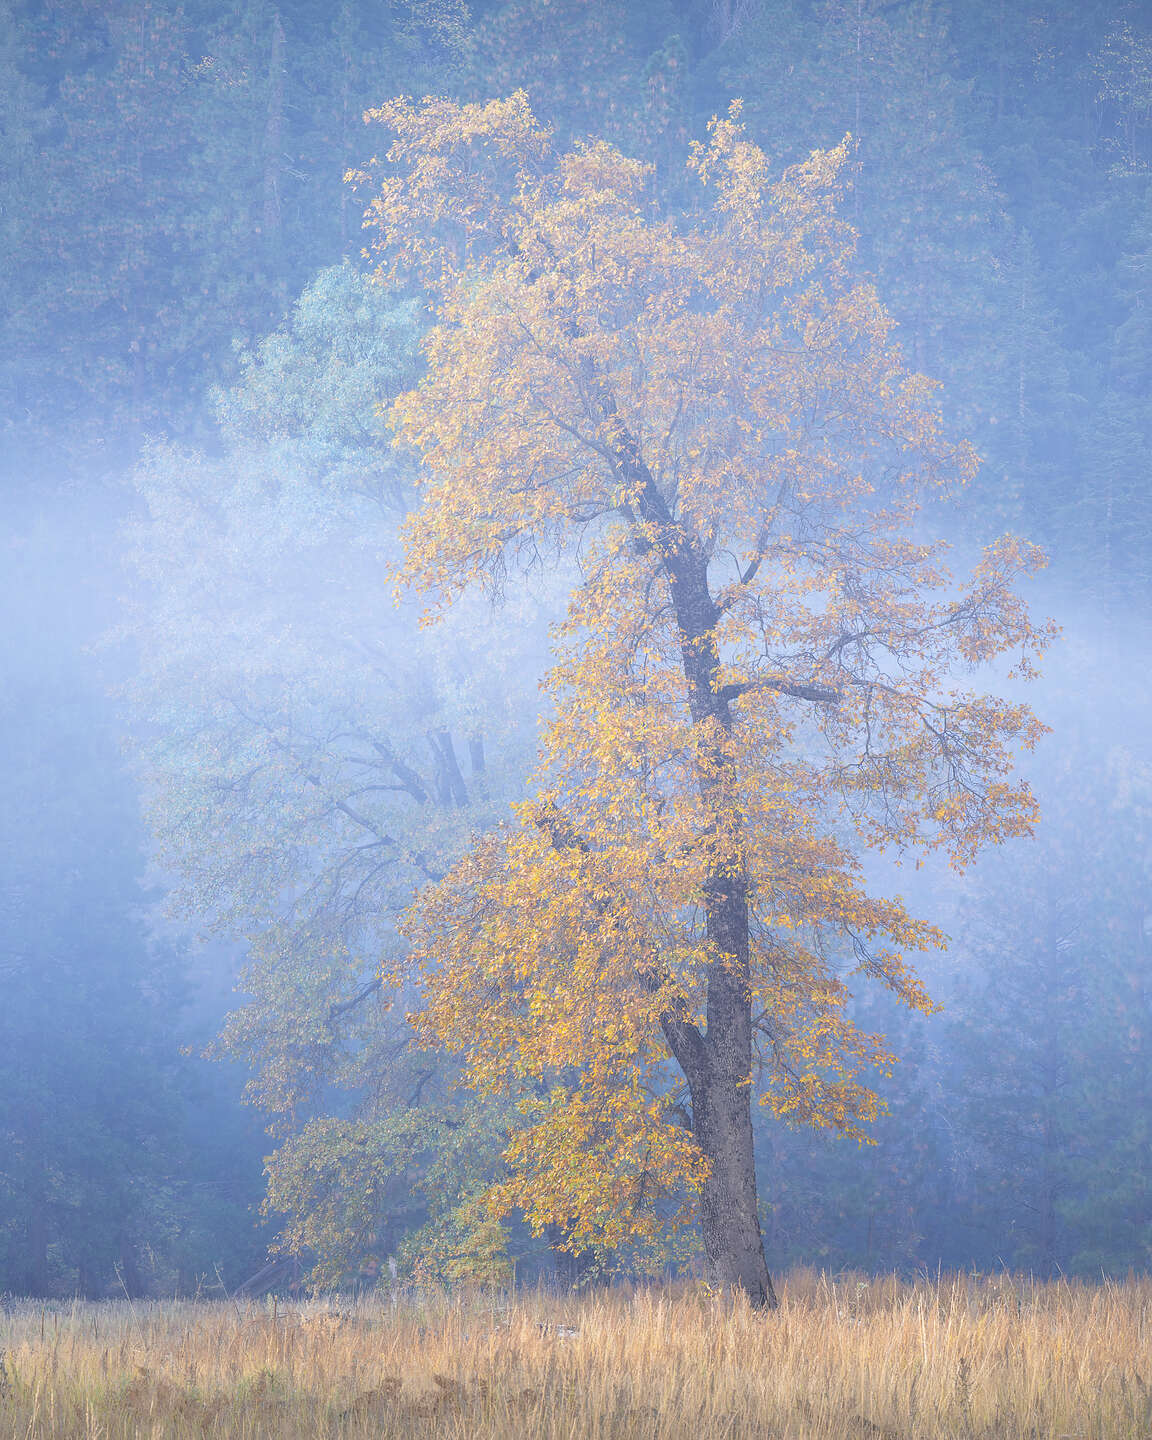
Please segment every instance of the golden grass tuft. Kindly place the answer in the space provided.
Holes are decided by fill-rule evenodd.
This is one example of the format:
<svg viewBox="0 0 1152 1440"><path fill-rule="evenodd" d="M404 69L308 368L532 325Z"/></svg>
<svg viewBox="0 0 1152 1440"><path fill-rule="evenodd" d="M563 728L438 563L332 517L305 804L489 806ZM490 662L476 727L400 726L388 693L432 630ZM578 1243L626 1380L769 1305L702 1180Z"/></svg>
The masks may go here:
<svg viewBox="0 0 1152 1440"><path fill-rule="evenodd" d="M690 1287L609 1291L578 1298L432 1294L325 1305L197 1303L17 1303L0 1310L0 1437L100 1437L388 1437L512 1437L582 1440L586 1437L762 1437L766 1440L1142 1440L1152 1437L1152 1279L1092 1284L962 1276L917 1283L797 1271L783 1281L779 1311L760 1315L738 1301L717 1301Z"/></svg>

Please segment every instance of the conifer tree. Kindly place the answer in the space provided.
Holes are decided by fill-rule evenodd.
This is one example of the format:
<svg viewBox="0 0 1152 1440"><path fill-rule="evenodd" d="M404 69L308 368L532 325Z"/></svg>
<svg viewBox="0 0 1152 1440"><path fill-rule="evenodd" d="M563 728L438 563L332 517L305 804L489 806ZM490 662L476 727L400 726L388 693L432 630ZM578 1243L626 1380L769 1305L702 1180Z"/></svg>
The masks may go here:
<svg viewBox="0 0 1152 1440"><path fill-rule="evenodd" d="M956 1189L952 1216L963 1254L979 1265L1005 1264L1051 1276L1069 1270L1090 1275L1148 1263L1149 1107L1152 1024L1148 1002L1149 934L1145 873L1151 846L1149 766L1137 746L1106 747L1094 736L1073 731L1062 743L1050 740L1042 798L1047 822L1033 846L1014 847L995 864L974 869L958 918L958 957L965 978L949 1008L953 1090L964 1098L956 1110Z"/></svg>

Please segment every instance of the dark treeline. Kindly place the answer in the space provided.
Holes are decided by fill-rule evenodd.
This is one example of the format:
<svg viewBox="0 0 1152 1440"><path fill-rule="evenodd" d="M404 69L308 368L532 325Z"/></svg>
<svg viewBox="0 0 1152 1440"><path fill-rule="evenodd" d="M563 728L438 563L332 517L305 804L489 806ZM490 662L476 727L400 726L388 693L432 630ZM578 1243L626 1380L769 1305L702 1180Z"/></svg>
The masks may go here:
<svg viewBox="0 0 1152 1440"><path fill-rule="evenodd" d="M371 955L313 985L283 960L292 947L249 905L214 891L187 929L236 905L252 1003L227 1022L223 1051L250 1066L250 1093L275 1127L271 1142L239 1100L243 1075L199 1057L224 1020L237 945L192 949L161 913L170 857L204 821L193 765L228 776L211 714L192 735L179 690L216 641L231 685L268 688L241 639L220 640L192 582L116 643L91 648L118 625L127 549L151 577L210 523L220 565L251 552L228 585L288 583L251 536L273 533L254 475L298 474L298 510L273 517L338 547L359 529L358 513L326 499L352 470L399 486L376 408L417 364L414 314L361 282L361 202L342 177L383 141L361 113L397 93L479 99L526 87L537 113L568 138L601 134L654 165L662 204L688 205L684 159L709 118L740 96L749 133L780 166L853 135L846 212L911 362L943 382L950 425L975 443L985 463L967 493L936 502L932 518L967 549L1009 528L1048 548L1047 602L1068 632L1033 703L1055 732L1032 763L1045 820L1035 839L997 850L964 876L905 876L912 900L954 938L925 976L944 1013L914 1018L871 998L857 1012L902 1055L872 1149L762 1122L760 1187L773 1263L1122 1273L1152 1257L1152 770L1145 689L1152 554L1152 21L1146 7L1117 0L634 0L353 0L345 2L0 0L0 409L5 615L0 702L0 1292L104 1294L236 1285L264 1261L262 1152L270 1148L273 1215L328 1278L372 1274L385 1253L447 1275L496 1266L500 1236L458 1237L450 1204L491 1167L500 1119L453 1107L447 1073L418 1056L381 1081L396 1035L365 1005L340 1006L371 984ZM495 804L514 791L524 746L472 748L470 769L437 737L427 785ZM310 716L329 682L362 696L369 679L291 656L283 664ZM141 776L168 850L158 856L140 813ZM458 681L453 724L484 702ZM171 518L195 485L204 509ZM393 700L370 700L355 714L387 715ZM366 636L383 595L357 615ZM162 538L140 541L146 509ZM428 734L447 736L428 701ZM345 927L331 946L364 944Z"/></svg>

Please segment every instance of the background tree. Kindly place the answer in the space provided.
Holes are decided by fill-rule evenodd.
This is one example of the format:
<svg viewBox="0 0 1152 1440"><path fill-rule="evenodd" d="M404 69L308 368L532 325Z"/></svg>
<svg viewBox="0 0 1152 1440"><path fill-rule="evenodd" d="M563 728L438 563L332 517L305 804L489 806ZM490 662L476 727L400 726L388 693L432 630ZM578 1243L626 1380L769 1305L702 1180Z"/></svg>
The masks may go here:
<svg viewBox="0 0 1152 1440"><path fill-rule="evenodd" d="M527 704L508 627L478 607L453 633L418 639L413 615L395 613L386 576L397 558L395 531L410 492L411 460L394 448L378 403L413 381L417 332L413 309L346 265L321 272L302 294L286 323L241 360L240 382L217 396L221 453L215 458L174 446L155 446L136 478L150 515L137 529L136 564L143 578L132 633L142 661L138 701L149 722L145 762L151 819L163 862L181 880L173 899L202 925L247 943L240 983L247 1000L225 1023L220 1048L250 1068L249 1094L283 1144L269 1159L269 1207L285 1217L284 1246L316 1258L318 1279L329 1283L379 1264L415 1230L446 1265L501 1237L481 1217L479 1234L459 1212L477 1175L495 1176L508 1117L453 1096L453 1066L414 1049L403 1006L381 992L379 973L404 951L396 923L419 886L441 875L469 832L482 830L516 775L516 739ZM531 639L531 606L520 606L521 646Z"/></svg>
<svg viewBox="0 0 1152 1440"><path fill-rule="evenodd" d="M958 916L963 980L953 1002L955 1084L964 1101L957 1111L956 1216L961 1236L951 1263L976 1252L982 1265L1003 1264L1044 1274L1117 1272L1147 1263L1150 1212L1147 1112L1150 1079L1145 874L1149 858L1148 767L1137 749L1106 744L1069 726L1065 741L1052 744L1041 794L1049 824L1032 848L1014 853L998 868L977 867ZM1023 905L1008 903L1007 893L1027 897Z"/></svg>
<svg viewBox="0 0 1152 1440"><path fill-rule="evenodd" d="M647 169L599 142L558 157L521 96L484 106L394 103L377 113L397 134L369 213L387 273L414 271L430 291L438 323L427 341L428 377L396 405L405 436L423 451L425 507L408 525L408 575L443 599L575 534L587 548L549 687L556 709L523 828L484 844L419 901L412 934L427 968L423 1030L463 1052L471 1084L492 1092L543 1086L522 1101L532 1121L507 1152L516 1172L495 1203L522 1206L535 1226L568 1224L573 1247L651 1230L657 1196L695 1191L712 1280L773 1304L757 1213L750 1102L753 1085L781 1113L854 1133L876 1110L858 1069L888 1060L882 1043L847 1020L841 964L881 980L913 1008L929 1004L903 956L941 938L894 902L868 896L836 812L846 808L862 837L878 845L948 844L958 856L1029 825L1031 796L1006 781L1012 749L1040 732L1027 708L948 688L951 665L1043 645L1009 584L1033 560L1013 541L990 551L965 594L949 593L937 547L907 539L918 486L971 472L970 452L941 441L929 383L905 371L874 291L853 276L851 232L834 216L835 179L845 153L818 154L770 184L765 158L732 121L716 122L692 161L711 206L690 228L646 216Z"/></svg>

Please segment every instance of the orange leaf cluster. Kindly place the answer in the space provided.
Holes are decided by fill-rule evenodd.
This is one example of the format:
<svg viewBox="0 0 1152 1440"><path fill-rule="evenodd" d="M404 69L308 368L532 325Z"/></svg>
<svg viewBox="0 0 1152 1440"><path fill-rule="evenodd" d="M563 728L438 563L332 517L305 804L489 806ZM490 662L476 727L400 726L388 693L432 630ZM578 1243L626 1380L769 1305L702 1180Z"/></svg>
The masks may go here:
<svg viewBox="0 0 1152 1440"><path fill-rule="evenodd" d="M519 95L484 106L396 101L374 115L395 132L368 214L384 275L418 281L433 307L425 380L395 405L395 425L423 454L424 507L408 525L406 579L442 601L562 545L575 545L582 571L547 684L554 704L533 796L509 830L484 842L412 911L409 934L425 967L424 1033L461 1050L478 1089L522 1092L526 1126L509 1151L513 1175L493 1203L524 1208L535 1224L571 1223L576 1243L651 1233L662 1196L693 1196L709 1168L686 1123L674 1035L708 1035L718 973L728 971L752 1024L749 1082L780 1115L858 1135L878 1104L859 1073L894 1058L849 1020L847 974L868 973L917 1009L932 1008L905 956L944 937L865 889L852 844L946 845L961 864L983 843L1028 831L1035 805L1011 763L1043 730L1028 708L957 687L955 673L1012 651L1026 674L1049 633L1033 625L1012 587L1041 557L1013 538L994 545L966 586L951 579L940 547L911 530L923 488L964 483L977 464L970 447L943 438L932 382L907 370L876 292L854 272L853 236L835 209L847 142L773 178L733 112L691 155L701 201L687 218L655 214L645 167L596 142L559 156ZM746 938L724 950L720 921Z"/></svg>

